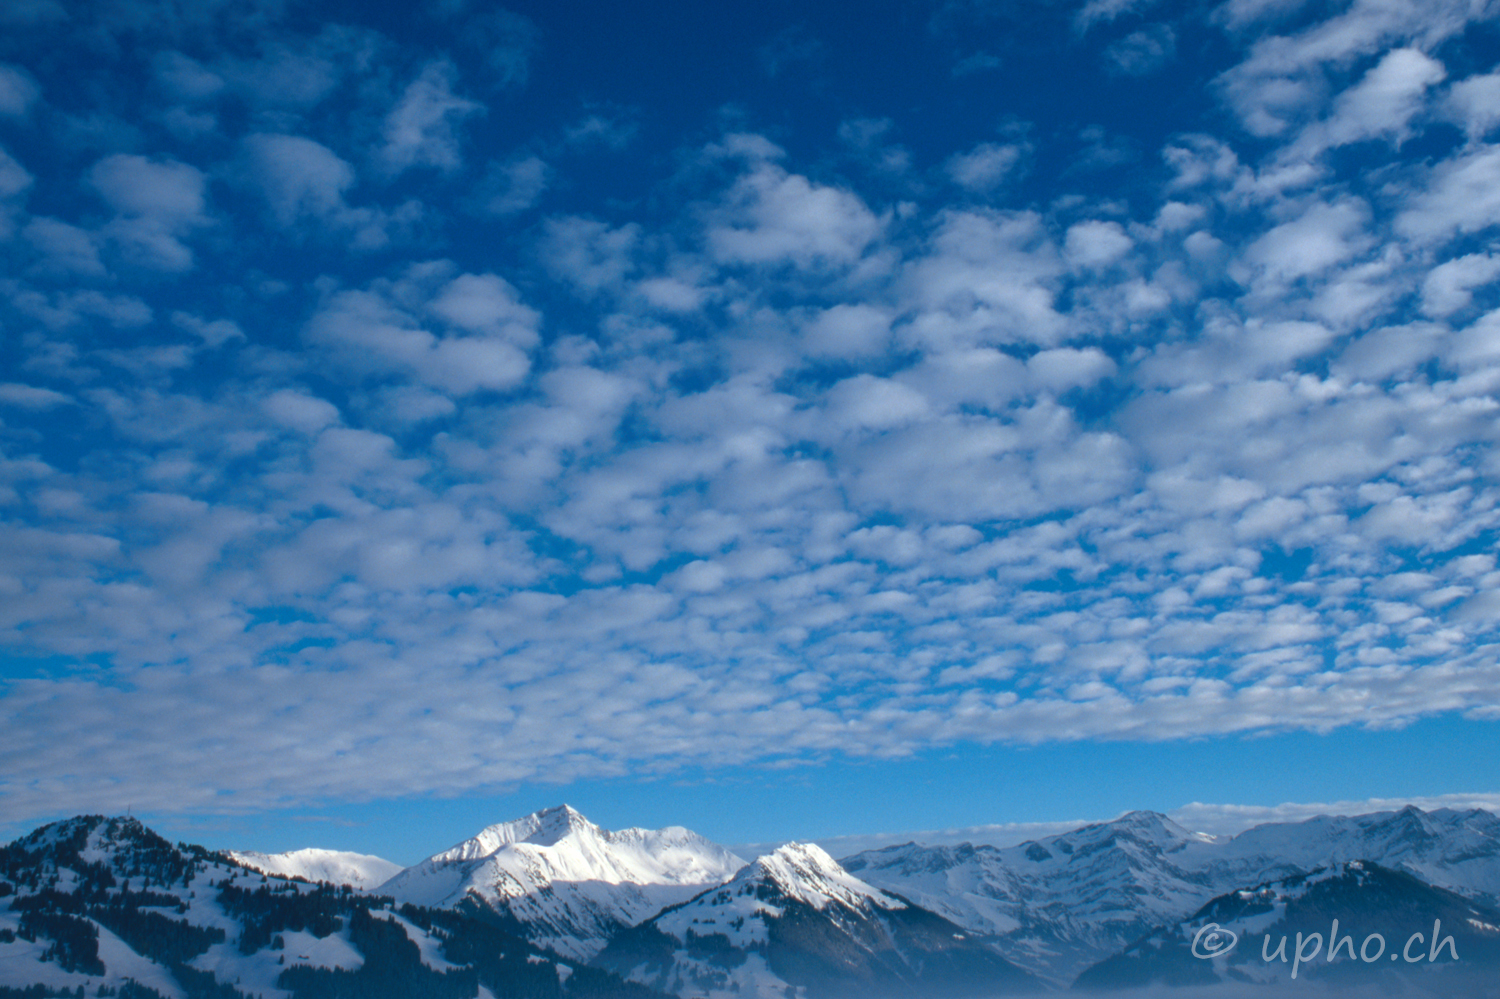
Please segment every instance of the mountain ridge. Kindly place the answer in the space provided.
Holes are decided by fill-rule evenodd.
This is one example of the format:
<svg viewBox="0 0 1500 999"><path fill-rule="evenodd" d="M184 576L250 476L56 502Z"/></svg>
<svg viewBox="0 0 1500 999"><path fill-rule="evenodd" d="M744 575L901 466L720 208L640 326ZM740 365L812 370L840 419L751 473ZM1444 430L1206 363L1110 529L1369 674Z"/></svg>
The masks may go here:
<svg viewBox="0 0 1500 999"><path fill-rule="evenodd" d="M732 879L617 935L596 958L597 964L632 981L677 994L710 997L795 995L815 999L941 996L956 999L1040 991L1041 983L938 915L858 880L814 844L790 843L744 867Z"/></svg>
<svg viewBox="0 0 1500 999"><path fill-rule="evenodd" d="M228 855L243 865L267 873L289 878L298 877L314 882L324 881L345 885L368 891L374 889L404 869L401 865L373 855L316 848L306 848L275 854L268 854L251 851L227 851Z"/></svg>
<svg viewBox="0 0 1500 999"><path fill-rule="evenodd" d="M1390 871L1409 902L1500 911L1500 817L1479 809L1400 810L1263 824L1231 838L1192 832L1159 813L1140 811L1007 847L905 843L835 859L816 844L791 842L750 862L680 826L608 831L563 804L489 827L368 890L289 880L350 855L312 849L281 855L219 853L168 842L134 819L85 816L49 824L0 849L0 965L35 969L55 987L74 986L102 961L115 981L131 976L169 999L189 999L199 975L240 977L271 989L285 969L267 962L296 957L294 980L360 974L369 948L400 929L430 972L466 976L482 965L444 950L450 923L466 940L490 933L550 967L580 969L596 964L644 989L713 996L782 996L788 987L814 999L933 994L935 998L1071 985L1109 960L1127 977L1142 966L1130 948L1178 926L1210 902L1333 869ZM181 937L163 956L143 957L132 934L149 921L155 940ZM1205 978L1199 963L1179 960L1175 973ZM289 874L263 870L278 857L301 868ZM306 911L295 927L284 913Z"/></svg>
<svg viewBox="0 0 1500 999"><path fill-rule="evenodd" d="M684 828L603 830L566 804L485 828L479 834L394 875L376 889L403 902L442 908L467 907L470 911L490 913L497 921L570 959L585 960L604 947L611 935L732 876L745 862L724 848Z"/></svg>
<svg viewBox="0 0 1500 999"><path fill-rule="evenodd" d="M1220 895L1188 917L1154 930L1115 955L1086 969L1072 984L1073 991L1092 992L1152 987L1223 986L1252 981L1268 991L1311 980L1342 988L1379 986L1404 995L1494 995L1500 963L1500 911L1430 885L1413 875L1364 860L1351 860Z"/></svg>
<svg viewBox="0 0 1500 999"><path fill-rule="evenodd" d="M1061 984L1160 925L1181 918L1224 891L1298 874L1334 861L1366 859L1408 871L1424 881L1492 905L1500 898L1500 819L1482 810L1424 812L1410 805L1402 810L1347 817L1317 817L1296 823L1267 823L1226 838L1193 833L1159 813L1136 811L1105 822L1003 848L970 845L926 847L914 844L864 852L842 859L851 872L880 887L912 899L972 931L994 935L1000 954Z"/></svg>
<svg viewBox="0 0 1500 999"><path fill-rule="evenodd" d="M458 913L396 905L390 899L327 883L315 884L256 871L225 854L186 844L173 845L135 819L94 815L53 822L0 848L0 996L33 998L118 995L138 999L321 999L336 995L364 999L463 999L499 995L551 999L666 999L598 969L564 964L528 942Z"/></svg>

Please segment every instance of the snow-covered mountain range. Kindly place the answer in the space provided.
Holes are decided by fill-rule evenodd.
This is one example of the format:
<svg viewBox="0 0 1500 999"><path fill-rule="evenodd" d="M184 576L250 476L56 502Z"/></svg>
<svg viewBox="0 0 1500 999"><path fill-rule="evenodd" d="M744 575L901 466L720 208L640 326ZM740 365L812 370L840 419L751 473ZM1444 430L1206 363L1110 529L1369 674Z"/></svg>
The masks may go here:
<svg viewBox="0 0 1500 999"><path fill-rule="evenodd" d="M729 881L614 937L596 963L625 977L677 995L727 999L740 996L814 996L830 999L896 996L940 996L955 999L1039 991L1042 984L969 936L952 922L858 880L814 844L789 844L743 868Z"/></svg>
<svg viewBox="0 0 1500 999"><path fill-rule="evenodd" d="M285 853L267 854L250 851L230 851L229 856L244 866L266 873L288 878L300 877L313 882L328 882L368 890L375 888L402 871L402 866L375 856L351 852L309 848Z"/></svg>
<svg viewBox="0 0 1500 999"><path fill-rule="evenodd" d="M484 908L501 923L566 957L584 960L601 950L613 935L730 878L746 861L685 828L603 830L566 805L486 828L476 836L391 877L376 890L401 902L444 908Z"/></svg>
<svg viewBox="0 0 1500 999"><path fill-rule="evenodd" d="M1373 862L1352 860L1217 897L1189 917L1154 930L1115 955L1084 971L1073 984L1077 991L1101 991L1188 986L1212 992L1228 989L1240 993L1248 982L1283 991L1313 982L1345 992L1358 987L1388 995L1476 997L1500 993L1500 911Z"/></svg>
<svg viewBox="0 0 1500 999"><path fill-rule="evenodd" d="M333 885L286 879L249 868L225 854L169 843L134 819L85 816L47 825L0 849L0 996L36 999L58 996L118 996L125 999L321 999L334 995L369 999L488 999L511 995L553 999L666 999L600 970L560 963L534 946L487 923L451 911L392 906L391 900Z"/></svg>
<svg viewBox="0 0 1500 999"><path fill-rule="evenodd" d="M1473 970L1390 971L1361 966L1314 977L1431 990L1462 983L1466 996L1489 995L1482 971L1500 969L1500 819L1488 812L1415 809L1260 826L1230 838L1194 833L1153 812L1138 812L1011 847L898 845L835 860L812 844L789 844L750 863L685 828L603 830L566 805L496 825L406 870L365 855L309 850L279 855L218 853L166 842L133 820L83 817L44 827L0 850L0 988L135 989L134 999L261 996L294 999L395 988L394 994L489 999L497 986L538 996L702 997L834 999L888 996L958 999L1048 988L1122 987L1238 989L1275 986L1275 975L1246 960L1205 964L1182 948L1208 920L1251 934L1265 930L1311 933L1320 918L1366 923L1394 914L1451 925L1461 952L1476 954Z"/></svg>
<svg viewBox="0 0 1500 999"><path fill-rule="evenodd" d="M865 881L929 907L972 931L995 936L996 949L1014 962L1061 984L1157 927L1180 920L1217 895L1340 862L1361 859L1413 874L1427 882L1488 904L1500 902L1500 820L1488 812L1442 810L1426 813L1410 806L1402 811L1259 826L1233 837L1214 837L1188 831L1158 813L1132 812L1115 820L1003 849L988 846L926 847L910 844L860 853L843 861L846 868Z"/></svg>

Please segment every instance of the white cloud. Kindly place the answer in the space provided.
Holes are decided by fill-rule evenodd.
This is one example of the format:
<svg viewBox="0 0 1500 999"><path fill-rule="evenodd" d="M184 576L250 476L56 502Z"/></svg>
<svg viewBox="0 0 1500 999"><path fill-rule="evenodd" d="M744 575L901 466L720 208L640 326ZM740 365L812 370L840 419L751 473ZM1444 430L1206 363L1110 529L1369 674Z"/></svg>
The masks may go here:
<svg viewBox="0 0 1500 999"><path fill-rule="evenodd" d="M538 343L537 327L541 319L537 312L521 303L516 289L503 279L493 274L463 274L446 284L429 305L431 311L456 326L473 333L500 338L522 349L530 349Z"/></svg>
<svg viewBox="0 0 1500 999"><path fill-rule="evenodd" d="M208 222L205 212L205 175L192 165L169 160L157 162L132 154L116 154L99 161L89 172L89 182L119 215L104 230L131 263L166 271L184 271L194 267L193 252L181 239Z"/></svg>
<svg viewBox="0 0 1500 999"><path fill-rule="evenodd" d="M1487 285L1500 275L1500 257L1486 254L1469 254L1441 264L1429 271L1422 285L1422 311L1429 316L1441 318L1468 307L1471 302L1473 289Z"/></svg>
<svg viewBox="0 0 1500 999"><path fill-rule="evenodd" d="M60 330L83 323L89 317L101 319L118 329L135 329L149 324L153 318L153 310L141 299L127 295L114 295L90 289L56 294L50 297L34 293L18 295L14 303L18 309L36 319L51 329Z"/></svg>
<svg viewBox="0 0 1500 999"><path fill-rule="evenodd" d="M35 217L22 230L23 237L43 255L45 265L49 270L86 275L101 276L106 272L99 255L99 237L94 233L53 218Z"/></svg>
<svg viewBox="0 0 1500 999"><path fill-rule="evenodd" d="M382 389L375 404L378 419L390 418L399 424L416 424L453 415L458 408L451 398L420 386L410 385L397 385Z"/></svg>
<svg viewBox="0 0 1500 999"><path fill-rule="evenodd" d="M1500 363L1500 308L1480 316L1471 324L1455 333L1450 347L1446 353L1446 359L1460 368L1468 370L1490 367Z"/></svg>
<svg viewBox="0 0 1500 999"><path fill-rule="evenodd" d="M465 17L460 30L461 41L481 52L487 65L500 86L523 86L528 80L531 61L539 44L540 29L531 19L508 9L496 7L481 13Z"/></svg>
<svg viewBox="0 0 1500 999"><path fill-rule="evenodd" d="M1177 173L1170 187L1177 189L1189 189L1214 181L1225 183L1235 180L1243 172L1238 157L1228 145L1213 137L1204 135L1189 135L1163 147L1162 158Z"/></svg>
<svg viewBox="0 0 1500 999"><path fill-rule="evenodd" d="M1500 221L1500 154L1500 147L1481 146L1440 164L1433 170L1430 184L1409 200L1394 224L1400 233L1424 241L1443 241L1458 233L1476 232Z"/></svg>
<svg viewBox="0 0 1500 999"><path fill-rule="evenodd" d="M1025 148L1014 144L983 143L966 153L956 154L947 161L946 170L955 183L971 191L982 192L993 190L1009 177L1022 157Z"/></svg>
<svg viewBox="0 0 1500 999"><path fill-rule="evenodd" d="M1087 0L1074 15L1073 21L1075 29L1083 33L1098 24L1107 24L1125 15L1142 11L1153 7L1158 0Z"/></svg>
<svg viewBox="0 0 1500 999"><path fill-rule="evenodd" d="M258 134L247 137L244 141L252 179L260 189L277 220L285 228L305 217L336 219L347 211L343 196L355 181L354 169L325 146L306 138L286 135Z"/></svg>
<svg viewBox="0 0 1500 999"><path fill-rule="evenodd" d="M1335 104L1334 115L1327 126L1331 143L1340 144L1371 136L1391 133L1402 134L1411 120L1421 109L1427 89L1439 83L1447 73L1440 62L1413 48L1402 48L1390 52L1354 87L1340 95Z"/></svg>
<svg viewBox="0 0 1500 999"><path fill-rule="evenodd" d="M71 397L53 390L19 383L2 383L0 387L0 404L8 405L33 410L46 410L75 402Z"/></svg>
<svg viewBox="0 0 1500 999"><path fill-rule="evenodd" d="M901 331L912 342L940 348L1025 342L1051 344L1061 333L1064 324L1054 308L1054 280L1062 273L1062 265L1039 217L1031 213L953 212L942 217L932 240L932 252L922 256L908 268L914 301L922 307L923 312Z"/></svg>
<svg viewBox="0 0 1500 999"><path fill-rule="evenodd" d="M1299 822L1323 816L1368 814L1376 812L1394 812L1411 805L1428 811L1447 808L1462 811L1476 808L1491 811L1500 811L1500 796L1492 793L1449 794L1391 798L1375 798L1318 802L1289 802L1272 806L1192 803L1170 810L1168 816L1186 828L1214 835L1234 835L1261 824Z"/></svg>
<svg viewBox="0 0 1500 999"><path fill-rule="evenodd" d="M564 138L569 145L580 147L595 146L617 151L622 150L632 142L639 129L629 114L624 112L592 113L564 130Z"/></svg>
<svg viewBox="0 0 1500 999"><path fill-rule="evenodd" d="M31 186L33 179L29 172L18 162L1 148L0 151L0 201L8 201L23 193ZM0 211L4 211L4 206L0 206Z"/></svg>
<svg viewBox="0 0 1500 999"><path fill-rule="evenodd" d="M1393 3L1386 0L1357 0L1342 12L1291 35L1271 35L1256 41L1247 60L1220 76L1219 85L1248 132L1259 137L1277 136L1314 117L1330 98L1321 72L1325 65L1340 66L1402 43L1417 51L1392 63L1348 111L1358 117L1365 108L1392 103L1401 109L1409 99L1406 94L1432 71L1420 53L1461 32L1469 22L1489 17L1488 4L1473 5L1461 0L1437 0L1425 4Z"/></svg>
<svg viewBox="0 0 1500 999"><path fill-rule="evenodd" d="M1473 76L1453 84L1449 89L1446 103L1450 112L1465 128L1471 139L1480 139L1500 121L1500 72Z"/></svg>
<svg viewBox="0 0 1500 999"><path fill-rule="evenodd" d="M1402 48L1388 53L1354 86L1340 94L1329 117L1305 130L1291 148L1296 154L1315 155L1324 149L1382 136L1389 136L1398 141L1408 136L1411 121L1423 110L1428 89L1442 81L1447 73L1443 65L1416 49Z"/></svg>
<svg viewBox="0 0 1500 999"><path fill-rule="evenodd" d="M261 404L266 413L276 422L311 436L329 425L339 421L339 411L334 405L324 400L295 390L283 389L272 394L264 399Z"/></svg>
<svg viewBox="0 0 1500 999"><path fill-rule="evenodd" d="M153 61L156 78L164 89L176 99L187 102L198 102L212 97L221 91L225 85L224 79L195 60L176 50L159 53Z"/></svg>
<svg viewBox="0 0 1500 999"><path fill-rule="evenodd" d="M232 341L246 339L244 332L235 322L225 319L207 321L201 318L185 312L177 311L172 314L173 323L198 337L210 348L218 348Z"/></svg>
<svg viewBox="0 0 1500 999"><path fill-rule="evenodd" d="M1339 376L1378 382L1392 375L1407 373L1416 365L1436 355L1442 347L1444 331L1432 324L1415 323L1403 326L1387 327L1369 331L1348 345L1333 363L1333 369Z"/></svg>
<svg viewBox="0 0 1500 999"><path fill-rule="evenodd" d="M1002 410L1013 400L1025 394L1033 383L1024 361L993 348L975 348L930 354L921 364L903 373L903 378L918 387L930 399L941 400L953 409L964 404Z"/></svg>
<svg viewBox="0 0 1500 999"><path fill-rule="evenodd" d="M311 110L333 94L345 71L358 70L359 64L368 60L365 50L369 40L356 30L330 24L319 36L311 38L268 38L257 57L219 60L209 72L221 77L269 120L285 120L285 116ZM207 79L184 79L196 76L190 67L173 59L167 66L169 82L201 89L212 85Z"/></svg>
<svg viewBox="0 0 1500 999"><path fill-rule="evenodd" d="M818 311L805 322L802 333L804 349L812 356L849 359L875 356L884 352L890 342L892 318L888 311L872 305L862 303L850 304L845 303Z"/></svg>
<svg viewBox="0 0 1500 999"><path fill-rule="evenodd" d="M551 171L546 162L536 156L526 156L491 166L479 193L479 203L485 212L501 216L513 215L534 206L548 186Z"/></svg>
<svg viewBox="0 0 1500 999"><path fill-rule="evenodd" d="M1133 247L1133 242L1118 222L1091 220L1074 224L1068 229L1065 240L1065 254L1076 267L1094 268L1105 267L1123 257Z"/></svg>
<svg viewBox="0 0 1500 999"><path fill-rule="evenodd" d="M899 383L868 375L860 375L841 382L831 388L827 395L827 415L832 425L847 430L887 430L912 423L928 412L927 401L920 393Z"/></svg>
<svg viewBox="0 0 1500 999"><path fill-rule="evenodd" d="M457 71L450 62L442 61L428 64L418 78L408 85L399 102L386 117L384 125L385 144L379 153L387 168L397 174L417 166L428 166L444 171L456 170L463 162L454 126L466 117L483 110L482 105L452 94Z"/></svg>
<svg viewBox="0 0 1500 999"><path fill-rule="evenodd" d="M253 134L243 139L243 178L260 191L276 223L284 229L298 228L314 232L331 228L336 237L362 251L382 248L420 217L421 205L409 201L393 209L350 206L344 196L357 180L353 167L324 145L304 137L278 134Z"/></svg>
<svg viewBox="0 0 1500 999"><path fill-rule="evenodd" d="M16 67L0 64L0 115L20 116L25 115L40 95L40 89L32 78L22 70Z"/></svg>
<svg viewBox="0 0 1500 999"><path fill-rule="evenodd" d="M1049 391L1057 392L1076 387L1090 385L1117 372L1116 365L1110 358L1097 348L1076 349L1070 347L1040 351L1027 360L1026 365L1034 384Z"/></svg>
<svg viewBox="0 0 1500 999"><path fill-rule="evenodd" d="M761 67L768 77L776 78L790 67L806 64L815 64L822 59L825 53L825 45L801 26L795 25L781 31L769 42L759 48L757 54Z"/></svg>
<svg viewBox="0 0 1500 999"><path fill-rule="evenodd" d="M1237 31L1255 23L1290 16L1305 6L1310 0L1227 0L1214 11L1214 18L1223 22L1230 30Z"/></svg>
<svg viewBox="0 0 1500 999"><path fill-rule="evenodd" d="M995 71L1003 65L1003 61L996 55L986 52L977 52L965 57L954 64L951 74L954 78Z"/></svg>
<svg viewBox="0 0 1500 999"><path fill-rule="evenodd" d="M1318 274L1362 251L1370 242L1365 230L1369 215L1367 207L1359 200L1347 199L1333 203L1315 201L1298 217L1275 227L1247 247L1242 259L1271 282L1280 283Z"/></svg>
<svg viewBox="0 0 1500 999"><path fill-rule="evenodd" d="M882 230L882 223L856 195L845 190L814 184L804 177L788 173L770 163L759 162L740 178L726 196L724 205L715 212L706 235L711 252L720 261L753 265L791 263L802 267L853 265Z"/></svg>
<svg viewBox="0 0 1500 999"><path fill-rule="evenodd" d="M704 304L708 291L698 285L694 273L680 276L661 276L643 279L635 284L635 293L651 307L669 312L682 313L695 311Z"/></svg>
<svg viewBox="0 0 1500 999"><path fill-rule="evenodd" d="M1131 33L1108 46L1104 53L1111 71L1128 76L1144 76L1156 72L1174 59L1176 54L1176 37L1169 25L1159 23Z"/></svg>
<svg viewBox="0 0 1500 999"><path fill-rule="evenodd" d="M883 118L852 118L841 123L838 132L839 139L873 171L894 176L903 175L911 167L911 154L904 146L890 141L894 132L892 120Z"/></svg>
<svg viewBox="0 0 1500 999"><path fill-rule="evenodd" d="M481 390L504 391L515 387L529 374L531 364L524 347L535 343L537 314L512 299L502 281L465 275L446 286L441 297L428 307L470 334L439 336L422 327L418 320L377 291L347 291L335 293L309 322L308 335L312 342L330 348L351 370L369 373L405 373L439 390L462 397Z"/></svg>
<svg viewBox="0 0 1500 999"><path fill-rule="evenodd" d="M934 830L899 831L833 836L817 836L798 832L789 841L816 843L835 858L846 858L861 852L912 842L930 846L954 846L966 843L1004 848L1049 836L1066 833L1088 824L1088 820L1079 819L1068 821L993 824ZM780 842L735 845L731 849L743 858L754 859L772 852L784 844Z"/></svg>
<svg viewBox="0 0 1500 999"><path fill-rule="evenodd" d="M547 218L540 251L545 263L554 274L567 280L586 293L594 293L609 288L617 288L636 267L633 257L640 239L640 227L634 224L613 228L600 221L577 217Z"/></svg>

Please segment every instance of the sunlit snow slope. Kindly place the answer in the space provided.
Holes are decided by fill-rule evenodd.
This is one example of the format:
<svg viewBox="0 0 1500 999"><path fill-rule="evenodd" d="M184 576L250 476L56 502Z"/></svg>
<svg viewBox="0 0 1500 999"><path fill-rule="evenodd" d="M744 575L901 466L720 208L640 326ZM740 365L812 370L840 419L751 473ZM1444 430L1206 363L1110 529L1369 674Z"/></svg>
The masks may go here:
<svg viewBox="0 0 1500 999"><path fill-rule="evenodd" d="M482 905L537 944L576 959L585 959L600 951L612 935L729 878L745 862L724 848L684 828L603 830L566 805L486 828L476 836L392 877L377 890L402 902L445 908Z"/></svg>
<svg viewBox="0 0 1500 999"><path fill-rule="evenodd" d="M379 857L351 852L310 848L278 854L267 854L250 851L230 851L229 856L245 866L282 877L301 877L311 881L347 885L367 891L385 882L403 870L402 866Z"/></svg>

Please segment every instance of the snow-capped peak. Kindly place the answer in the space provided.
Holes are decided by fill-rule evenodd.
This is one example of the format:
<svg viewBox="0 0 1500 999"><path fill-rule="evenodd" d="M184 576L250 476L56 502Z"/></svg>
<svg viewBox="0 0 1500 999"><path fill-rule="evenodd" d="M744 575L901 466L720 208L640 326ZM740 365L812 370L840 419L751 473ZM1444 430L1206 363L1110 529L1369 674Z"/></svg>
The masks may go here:
<svg viewBox="0 0 1500 999"><path fill-rule="evenodd" d="M604 830L566 804L486 828L473 838L395 875L378 889L400 901L441 908L478 903L528 926L532 939L581 960L593 956L620 927L635 925L669 905L676 904L728 879L745 862L726 849L684 828Z"/></svg>
<svg viewBox="0 0 1500 999"><path fill-rule="evenodd" d="M613 831L600 828L570 806L563 805L488 827L472 838L430 858L418 867L435 870L497 859L507 854L528 856L526 882L561 880L648 884L693 884L720 883L744 862L729 851L680 826L651 830L635 828Z"/></svg>
<svg viewBox="0 0 1500 999"><path fill-rule="evenodd" d="M1112 835L1123 835L1168 851L1190 842L1214 842L1213 838L1194 833L1178 824L1165 815L1153 811L1138 810L1128 812L1113 820L1078 830L1072 835L1082 837L1094 830L1106 837Z"/></svg>
<svg viewBox="0 0 1500 999"><path fill-rule="evenodd" d="M366 891L378 886L403 870L402 866L379 857L352 852L308 848L277 854L267 854L251 851L230 851L229 856L242 865L265 873L283 877L301 877L311 881L348 885Z"/></svg>
<svg viewBox="0 0 1500 999"><path fill-rule="evenodd" d="M515 820L495 824L485 828L475 836L432 858L435 861L466 861L490 856L503 847L511 844L526 843L541 846L554 846L569 836L581 833L597 835L602 831L569 805L565 804L539 811Z"/></svg>
<svg viewBox="0 0 1500 999"><path fill-rule="evenodd" d="M832 901L849 908L861 908L864 901L882 908L895 909L906 908L903 902L853 876L815 843L787 843L770 854L759 858L736 876L734 881L757 880L772 883L785 895L822 910Z"/></svg>

